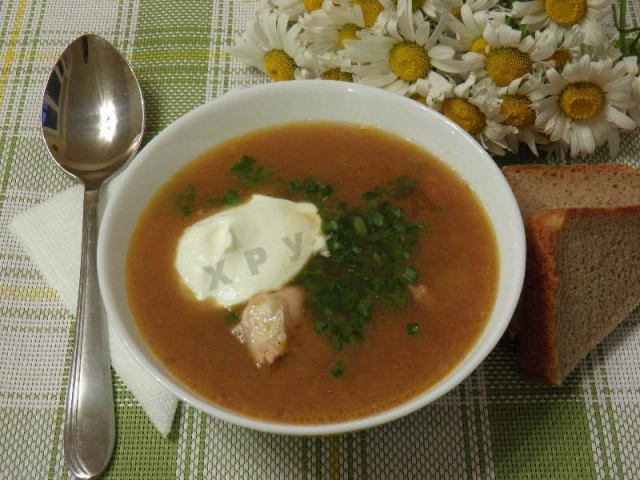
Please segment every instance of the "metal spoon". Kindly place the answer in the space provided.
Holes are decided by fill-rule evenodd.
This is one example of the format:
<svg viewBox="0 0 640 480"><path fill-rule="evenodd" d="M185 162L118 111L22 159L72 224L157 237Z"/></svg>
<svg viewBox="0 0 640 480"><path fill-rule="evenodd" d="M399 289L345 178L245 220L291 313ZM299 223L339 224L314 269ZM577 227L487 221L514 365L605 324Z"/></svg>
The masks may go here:
<svg viewBox="0 0 640 480"><path fill-rule="evenodd" d="M69 45L53 68L44 92L41 121L44 140L53 159L66 172L83 182L85 187L83 213L81 266L74 345L66 402L66 413L64 431L64 452L68 469L77 478L92 478L102 473L109 463L113 450L115 438L115 418L106 325L103 319L102 306L96 273L97 206L102 183L135 154L141 143L144 127L144 103L139 85L129 65L110 43L96 35L83 35Z"/></svg>

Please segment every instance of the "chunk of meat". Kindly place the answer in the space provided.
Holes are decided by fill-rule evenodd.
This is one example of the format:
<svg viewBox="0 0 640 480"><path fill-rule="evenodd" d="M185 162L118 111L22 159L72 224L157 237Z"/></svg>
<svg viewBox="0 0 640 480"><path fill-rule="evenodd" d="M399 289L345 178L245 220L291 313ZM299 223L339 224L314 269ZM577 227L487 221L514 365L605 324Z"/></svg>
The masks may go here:
<svg viewBox="0 0 640 480"><path fill-rule="evenodd" d="M436 303L434 292L428 287L423 284L417 285L409 285L408 288L414 300L420 304L427 307L434 307Z"/></svg>
<svg viewBox="0 0 640 480"><path fill-rule="evenodd" d="M232 331L233 335L242 343L246 345L258 366L265 364L271 364L286 351L287 334L299 321L303 310L304 296L302 289L295 287L286 287L277 292L257 294L248 301L242 313L241 321Z"/></svg>

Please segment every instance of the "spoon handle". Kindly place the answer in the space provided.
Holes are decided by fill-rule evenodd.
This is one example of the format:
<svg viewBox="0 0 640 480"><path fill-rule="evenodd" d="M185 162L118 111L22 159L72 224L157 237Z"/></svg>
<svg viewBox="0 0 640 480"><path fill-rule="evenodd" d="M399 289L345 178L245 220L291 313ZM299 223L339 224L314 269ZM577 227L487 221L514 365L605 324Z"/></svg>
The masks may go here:
<svg viewBox="0 0 640 480"><path fill-rule="evenodd" d="M74 346L66 402L66 414L64 430L64 451L68 470L78 478L92 478L103 472L111 459L115 438L115 417L106 324L103 317L102 305L97 278L96 250L97 238L97 207L99 196L99 190L85 190L83 208L82 251Z"/></svg>

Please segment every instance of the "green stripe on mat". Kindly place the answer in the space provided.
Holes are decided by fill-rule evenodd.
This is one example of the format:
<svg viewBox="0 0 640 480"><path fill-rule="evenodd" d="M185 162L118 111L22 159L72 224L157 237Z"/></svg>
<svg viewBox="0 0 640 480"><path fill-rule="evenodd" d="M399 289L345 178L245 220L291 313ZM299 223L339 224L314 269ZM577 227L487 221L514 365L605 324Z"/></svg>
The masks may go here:
<svg viewBox="0 0 640 480"><path fill-rule="evenodd" d="M493 457L496 478L554 480L594 478L596 471L591 446L586 407L582 400L555 402L518 401L510 402L491 402L488 406L491 424Z"/></svg>
<svg viewBox="0 0 640 480"><path fill-rule="evenodd" d="M163 438L136 402L133 396L118 377L114 375L114 393L116 404L116 415L117 421L115 449L112 462L103 478L122 479L126 478L147 479L169 478L175 476L175 462L177 439L177 435L172 435L167 439Z"/></svg>
<svg viewBox="0 0 640 480"><path fill-rule="evenodd" d="M589 386L594 417L593 421L596 423L598 437L602 458L602 465L607 478L619 478L623 469L619 449L619 442L611 400L611 396L604 358L603 348L600 344L586 359L589 371Z"/></svg>
<svg viewBox="0 0 640 480"><path fill-rule="evenodd" d="M212 2L200 2L192 0L180 2L171 1L143 0L140 5L132 61L132 65L141 85L146 103L147 125L145 136L145 142L149 140L170 123L205 101L210 43L212 11Z"/></svg>

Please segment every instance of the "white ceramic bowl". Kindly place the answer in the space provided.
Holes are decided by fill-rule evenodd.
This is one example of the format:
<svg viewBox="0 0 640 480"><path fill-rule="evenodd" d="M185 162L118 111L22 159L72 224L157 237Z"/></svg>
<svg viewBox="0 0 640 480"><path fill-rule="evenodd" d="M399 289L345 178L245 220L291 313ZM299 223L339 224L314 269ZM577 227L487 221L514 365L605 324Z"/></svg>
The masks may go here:
<svg viewBox="0 0 640 480"><path fill-rule="evenodd" d="M211 415L241 426L268 432L302 435L334 434L368 428L399 418L434 401L458 385L484 360L503 334L515 309L523 281L525 260L525 239L522 221L517 204L508 184L491 158L474 139L448 119L412 100L376 88L340 82L306 80L276 83L233 91L188 113L165 129L146 146L122 174L118 185L110 193L100 228L98 248L98 269L100 286L106 311L116 331L140 363L171 391L188 403ZM125 286L125 260L132 233L140 215L154 194L178 169L222 141L268 126L307 120L325 120L370 125L405 138L421 146L453 167L474 189L487 212L496 232L499 255L499 281L495 306L486 327L475 345L461 362L445 378L423 393L395 407L357 420L317 425L296 425L259 420L217 406L192 391L171 375L153 354L141 336L129 308Z"/></svg>

